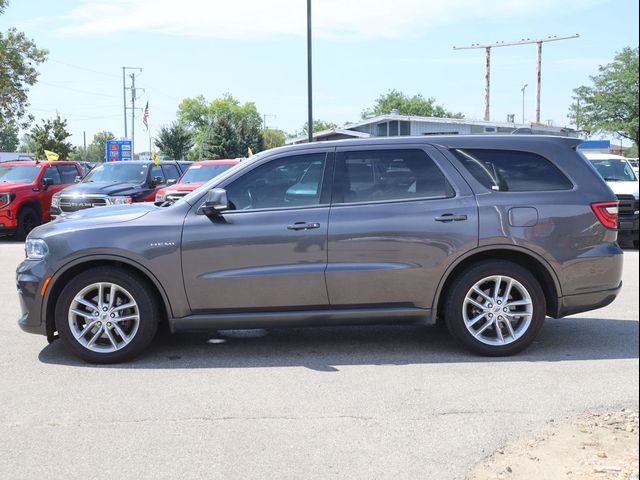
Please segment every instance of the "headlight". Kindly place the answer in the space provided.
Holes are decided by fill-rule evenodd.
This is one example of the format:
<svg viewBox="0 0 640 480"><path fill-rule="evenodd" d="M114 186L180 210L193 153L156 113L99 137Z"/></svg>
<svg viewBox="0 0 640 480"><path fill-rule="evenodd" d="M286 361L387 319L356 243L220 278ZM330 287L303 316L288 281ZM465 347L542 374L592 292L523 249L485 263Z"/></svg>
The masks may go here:
<svg viewBox="0 0 640 480"><path fill-rule="evenodd" d="M40 239L26 239L25 246L26 258L30 260L39 260L44 258L50 252L44 240Z"/></svg>
<svg viewBox="0 0 640 480"><path fill-rule="evenodd" d="M166 194L162 193L158 194L156 194L155 201L156 202L164 202L165 200Z"/></svg>
<svg viewBox="0 0 640 480"><path fill-rule="evenodd" d="M129 204L133 203L131 197L127 196L112 196L114 197L109 197L108 200L110 205L117 205Z"/></svg>
<svg viewBox="0 0 640 480"><path fill-rule="evenodd" d="M8 205L14 198L15 200L15 193L3 192L5 193L0 193L0 208L2 208Z"/></svg>
<svg viewBox="0 0 640 480"><path fill-rule="evenodd" d="M56 194L52 196L51 207L59 208L60 202L60 198L59 194Z"/></svg>

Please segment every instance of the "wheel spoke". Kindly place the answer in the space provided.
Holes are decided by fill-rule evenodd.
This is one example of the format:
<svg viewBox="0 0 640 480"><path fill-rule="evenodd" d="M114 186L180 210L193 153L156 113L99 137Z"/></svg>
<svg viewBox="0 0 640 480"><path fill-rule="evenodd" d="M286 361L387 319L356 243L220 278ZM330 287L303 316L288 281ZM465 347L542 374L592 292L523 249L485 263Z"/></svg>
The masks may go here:
<svg viewBox="0 0 640 480"><path fill-rule="evenodd" d="M482 319L484 318L486 314L483 312L467 322L467 325L468 327L472 327Z"/></svg>
<svg viewBox="0 0 640 480"><path fill-rule="evenodd" d="M111 319L112 322L117 323L132 320L138 320L139 316L137 315L128 315L130 316L118 317Z"/></svg>
<svg viewBox="0 0 640 480"><path fill-rule="evenodd" d="M99 309L97 305L84 299L84 298L78 296L74 298L74 301L94 311L99 311Z"/></svg>
<svg viewBox="0 0 640 480"><path fill-rule="evenodd" d="M497 320L495 322L495 328L497 336L500 342L504 344L505 341L504 338L500 325L501 322Z"/></svg>
<svg viewBox="0 0 640 480"><path fill-rule="evenodd" d="M86 345L89 347L93 346L98 339L102 335L104 328L103 326L100 326L96 332Z"/></svg>
<svg viewBox="0 0 640 480"><path fill-rule="evenodd" d="M510 293L513 286L513 280L512 278L508 278L504 293L502 297L503 299L503 303L507 303L509 298Z"/></svg>
<svg viewBox="0 0 640 480"><path fill-rule="evenodd" d="M107 326L104 330L109 340L114 348L114 349L118 349L118 346L116 340L108 327Z"/></svg>
<svg viewBox="0 0 640 480"><path fill-rule="evenodd" d="M521 300L517 300L507 303L506 307L522 306L526 306L531 305L531 300L527 299L523 299Z"/></svg>
<svg viewBox="0 0 640 480"><path fill-rule="evenodd" d="M487 308L482 304L481 304L478 302L469 297L467 297L466 300L468 302L480 309L484 311Z"/></svg>
<svg viewBox="0 0 640 480"><path fill-rule="evenodd" d="M499 297L499 292L502 281L502 277L500 276L499 275L495 281L494 292L493 298L496 299L500 298Z"/></svg>
<svg viewBox="0 0 640 480"><path fill-rule="evenodd" d="M510 337L515 340L516 338L515 332L511 323L509 319L507 317L503 322L506 326Z"/></svg>
<svg viewBox="0 0 640 480"><path fill-rule="evenodd" d="M94 321L95 317L93 314L76 309L72 308L69 311L76 315L80 316L88 320L93 321Z"/></svg>
<svg viewBox="0 0 640 480"><path fill-rule="evenodd" d="M113 308L115 297L117 291L117 287L115 284L111 284L110 287L109 294L109 298L108 309L110 310Z"/></svg>
<svg viewBox="0 0 640 480"><path fill-rule="evenodd" d="M479 288L476 286L474 286L473 289L474 292L482 296L485 300L489 302L493 302L493 299L487 294Z"/></svg>
<svg viewBox="0 0 640 480"><path fill-rule="evenodd" d="M98 308L100 309L103 307L104 303L104 293L103 288L104 288L102 283L99 283L98 286Z"/></svg>
<svg viewBox="0 0 640 480"><path fill-rule="evenodd" d="M138 305L134 302L129 302L127 303L115 306L112 310L115 312L128 308L135 307Z"/></svg>
<svg viewBox="0 0 640 480"><path fill-rule="evenodd" d="M475 331L474 336L478 337L481 336L484 331L494 324L494 320L488 320L476 333Z"/></svg>
<svg viewBox="0 0 640 480"><path fill-rule="evenodd" d="M113 327L116 332L122 339L125 343L126 344L128 344L130 340L128 336L120 326L118 323L113 323Z"/></svg>
<svg viewBox="0 0 640 480"><path fill-rule="evenodd" d="M94 320L93 322L86 324L82 330L76 338L80 339L84 337L87 333L91 331L98 321L99 320Z"/></svg>

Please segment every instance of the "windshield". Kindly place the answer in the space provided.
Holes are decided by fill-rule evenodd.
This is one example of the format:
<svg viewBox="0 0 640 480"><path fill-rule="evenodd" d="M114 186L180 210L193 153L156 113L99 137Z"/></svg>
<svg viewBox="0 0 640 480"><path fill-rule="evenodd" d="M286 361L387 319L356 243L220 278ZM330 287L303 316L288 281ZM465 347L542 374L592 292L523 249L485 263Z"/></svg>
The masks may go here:
<svg viewBox="0 0 640 480"><path fill-rule="evenodd" d="M91 170L82 181L82 183L91 182L135 183L140 184L146 180L148 165L144 164L129 164L122 162L114 162L98 166Z"/></svg>
<svg viewBox="0 0 640 480"><path fill-rule="evenodd" d="M199 165L195 164L190 167L180 181L180 183L203 183L208 181L227 170L231 168L234 164L205 165Z"/></svg>
<svg viewBox="0 0 640 480"><path fill-rule="evenodd" d="M612 182L627 182L636 181L637 178L632 168L625 160L615 159L605 159L601 160L590 160L605 181Z"/></svg>
<svg viewBox="0 0 640 480"><path fill-rule="evenodd" d="M34 181L40 170L39 166L20 165L10 166L6 165L4 166L0 166L0 182L32 183Z"/></svg>

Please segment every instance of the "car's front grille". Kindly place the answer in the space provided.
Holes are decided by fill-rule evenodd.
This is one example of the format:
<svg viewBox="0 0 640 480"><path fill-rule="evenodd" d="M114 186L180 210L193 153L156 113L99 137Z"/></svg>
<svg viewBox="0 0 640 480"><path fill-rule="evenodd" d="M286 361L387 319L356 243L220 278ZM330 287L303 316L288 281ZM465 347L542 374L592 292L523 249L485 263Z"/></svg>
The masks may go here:
<svg viewBox="0 0 640 480"><path fill-rule="evenodd" d="M172 201L174 202L185 196L191 192L168 192L165 197L166 201Z"/></svg>
<svg viewBox="0 0 640 480"><path fill-rule="evenodd" d="M631 215L638 211L639 206L639 202L635 198L633 195L616 195L619 203L619 215Z"/></svg>
<svg viewBox="0 0 640 480"><path fill-rule="evenodd" d="M85 197L61 196L59 205L62 212L70 213L89 208L108 205L105 197Z"/></svg>

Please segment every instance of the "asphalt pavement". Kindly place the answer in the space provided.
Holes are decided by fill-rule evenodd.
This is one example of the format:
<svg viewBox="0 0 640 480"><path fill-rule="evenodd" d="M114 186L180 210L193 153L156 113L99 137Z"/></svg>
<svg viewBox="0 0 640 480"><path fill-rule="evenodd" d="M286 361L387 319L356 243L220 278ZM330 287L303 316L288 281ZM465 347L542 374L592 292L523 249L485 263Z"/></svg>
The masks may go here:
<svg viewBox="0 0 640 480"><path fill-rule="evenodd" d="M147 353L133 363L111 366L92 366L75 359L59 341L47 346L46 338L21 332L15 323L20 314L13 271L24 255L22 244L0 239L0 479L325 479L464 479L471 467L504 444L542 429L546 422L587 411L639 406L638 251L626 250L623 292L610 307L560 320L549 319L534 346L519 356L497 359L480 358L464 351L441 329L409 326L290 329L221 332L209 335L160 335Z"/></svg>

